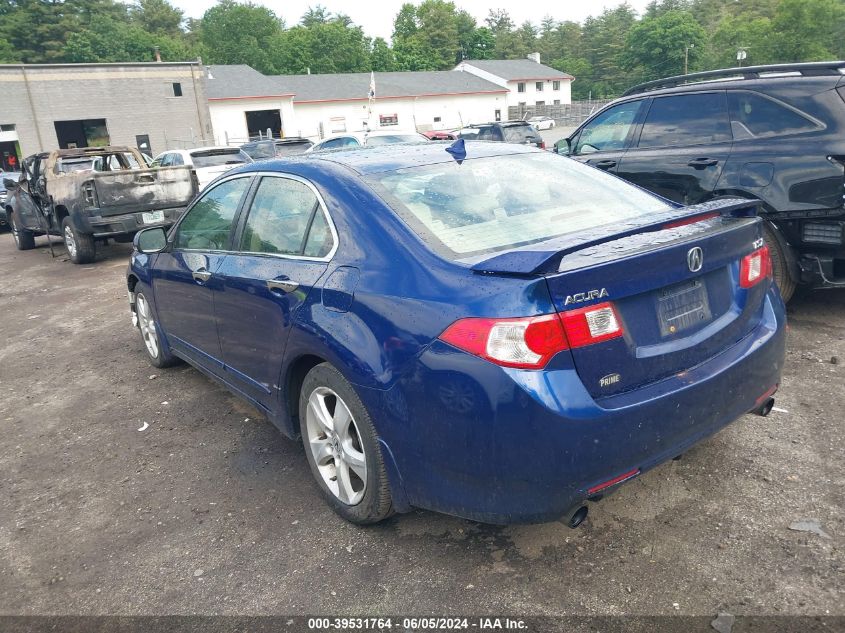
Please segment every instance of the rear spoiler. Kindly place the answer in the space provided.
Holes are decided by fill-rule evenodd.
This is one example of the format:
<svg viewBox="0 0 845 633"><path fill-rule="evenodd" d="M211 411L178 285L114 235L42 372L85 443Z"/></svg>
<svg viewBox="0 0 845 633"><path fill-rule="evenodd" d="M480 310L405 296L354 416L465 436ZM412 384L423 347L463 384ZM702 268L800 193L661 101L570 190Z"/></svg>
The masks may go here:
<svg viewBox="0 0 845 633"><path fill-rule="evenodd" d="M641 233L662 231L718 216L730 218L745 218L754 217L759 213L760 201L737 198L718 198L700 204L677 208L655 214L621 225L600 227L588 232L582 232L521 247L472 261L464 260L472 270L481 273L500 273L518 275L535 275L556 271L563 257L578 251Z"/></svg>

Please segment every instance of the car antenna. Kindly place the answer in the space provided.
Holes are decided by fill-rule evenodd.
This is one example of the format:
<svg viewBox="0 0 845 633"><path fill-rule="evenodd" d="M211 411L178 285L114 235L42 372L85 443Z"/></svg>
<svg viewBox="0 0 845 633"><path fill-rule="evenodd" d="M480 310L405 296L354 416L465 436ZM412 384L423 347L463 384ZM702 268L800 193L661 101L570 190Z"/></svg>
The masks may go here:
<svg viewBox="0 0 845 633"><path fill-rule="evenodd" d="M460 165L466 157L467 153L465 147L465 141L463 138L459 138L445 149L456 161Z"/></svg>

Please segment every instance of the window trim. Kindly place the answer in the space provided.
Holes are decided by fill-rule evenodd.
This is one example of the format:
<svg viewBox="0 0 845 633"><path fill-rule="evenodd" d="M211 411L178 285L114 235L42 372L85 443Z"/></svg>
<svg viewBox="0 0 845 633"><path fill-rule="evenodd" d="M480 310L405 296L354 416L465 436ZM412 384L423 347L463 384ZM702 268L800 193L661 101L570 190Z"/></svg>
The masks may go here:
<svg viewBox="0 0 845 633"><path fill-rule="evenodd" d="M245 255L253 257L266 257L313 262L330 262L338 250L339 244L338 232L322 195L315 185L310 181L298 175L285 172L265 171L249 172L255 178L247 193L246 199L242 201L236 220L236 229L230 245L233 249L230 253L237 255ZM309 188L315 196L326 220L332 235L333 243L332 247L327 255L322 257L312 257L304 255L295 255L276 253L268 253L239 250L240 241L256 194L261 182L264 177L271 177L282 178L299 182ZM314 217L312 216L308 229L309 234L313 223Z"/></svg>
<svg viewBox="0 0 845 633"><path fill-rule="evenodd" d="M244 204L254 186L255 174L251 172L234 174L223 178L215 183L213 188L203 192L203 196L198 196L186 209L178 220L171 228L167 235L168 248L170 252L186 252L191 253L195 252L206 253L225 254L237 252L230 250L233 245L233 233L231 227L227 243L228 249L196 249L180 248L176 246L176 239L179 228L192 209L204 198L207 193L228 181L241 178L249 180L245 191L242 195L233 218L232 226L237 234Z"/></svg>

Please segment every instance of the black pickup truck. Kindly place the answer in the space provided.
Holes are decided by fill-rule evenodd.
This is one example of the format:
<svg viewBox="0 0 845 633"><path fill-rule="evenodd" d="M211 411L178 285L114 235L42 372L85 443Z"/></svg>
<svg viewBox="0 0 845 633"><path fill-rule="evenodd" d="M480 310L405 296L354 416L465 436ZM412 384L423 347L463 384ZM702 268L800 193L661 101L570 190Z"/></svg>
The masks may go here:
<svg viewBox="0 0 845 633"><path fill-rule="evenodd" d="M113 146L108 147L69 149L37 154L23 160L21 178L16 182L9 180L4 181L8 194L4 207L6 218L12 229L16 245L20 251L34 248L36 235L61 235L72 261L78 264L93 262L96 254L96 242L111 239L130 242L137 231L152 226L171 226L197 192L197 184L190 167L148 167L141 153L136 148Z"/></svg>

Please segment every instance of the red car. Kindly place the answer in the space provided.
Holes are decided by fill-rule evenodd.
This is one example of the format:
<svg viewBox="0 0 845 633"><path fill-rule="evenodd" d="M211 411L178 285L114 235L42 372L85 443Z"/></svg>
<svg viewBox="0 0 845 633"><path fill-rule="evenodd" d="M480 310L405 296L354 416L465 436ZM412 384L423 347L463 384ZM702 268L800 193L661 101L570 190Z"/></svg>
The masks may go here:
<svg viewBox="0 0 845 633"><path fill-rule="evenodd" d="M457 139L457 133L455 132L435 130L430 130L422 133L431 140L453 140Z"/></svg>

